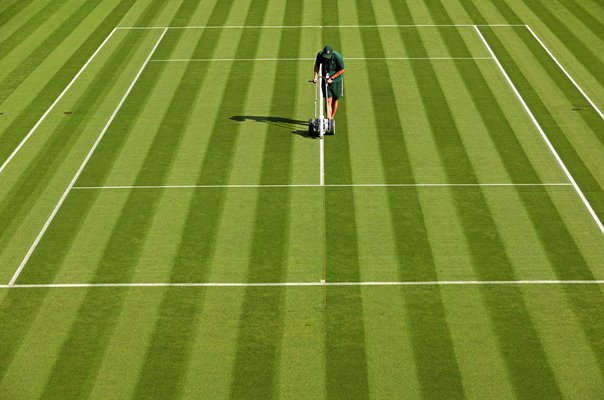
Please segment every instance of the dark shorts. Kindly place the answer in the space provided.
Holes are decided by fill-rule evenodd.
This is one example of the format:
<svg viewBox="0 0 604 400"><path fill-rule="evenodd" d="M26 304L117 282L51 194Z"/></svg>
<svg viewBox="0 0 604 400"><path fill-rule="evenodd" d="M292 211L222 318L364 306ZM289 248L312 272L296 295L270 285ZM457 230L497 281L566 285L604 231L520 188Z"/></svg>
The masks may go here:
<svg viewBox="0 0 604 400"><path fill-rule="evenodd" d="M327 85L327 97L330 98L337 100L342 97L343 97L344 93L343 85L343 78L342 78Z"/></svg>

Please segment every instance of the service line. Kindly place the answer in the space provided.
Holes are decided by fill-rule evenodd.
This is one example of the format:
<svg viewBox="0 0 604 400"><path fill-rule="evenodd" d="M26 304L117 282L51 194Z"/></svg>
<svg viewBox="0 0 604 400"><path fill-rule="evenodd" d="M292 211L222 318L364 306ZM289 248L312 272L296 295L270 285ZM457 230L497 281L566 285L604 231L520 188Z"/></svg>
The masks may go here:
<svg viewBox="0 0 604 400"><path fill-rule="evenodd" d="M174 287L200 287L204 288L223 287L320 287L329 286L333 287L344 286L424 286L488 286L511 285L603 285L604 280L493 280L489 281L473 280L427 281L392 281L328 282L322 280L310 282L188 282L179 283L175 282L123 283L65 283L31 284L0 285L0 289L12 289L59 288L151 288Z"/></svg>
<svg viewBox="0 0 604 400"><path fill-rule="evenodd" d="M385 183L375 184L325 184L324 179L320 179L320 184L236 184L214 185L148 185L144 186L128 185L100 186L74 186L71 190L119 190L142 189L198 189L225 188L229 189L252 188L272 188L319 187L323 186L330 187L366 187L370 188L389 187L484 187L535 187L558 186L572 186L572 183L567 182L563 183L395 183L389 184ZM324 177L324 164L322 161L320 177ZM320 159L323 160L323 151L320 149Z"/></svg>

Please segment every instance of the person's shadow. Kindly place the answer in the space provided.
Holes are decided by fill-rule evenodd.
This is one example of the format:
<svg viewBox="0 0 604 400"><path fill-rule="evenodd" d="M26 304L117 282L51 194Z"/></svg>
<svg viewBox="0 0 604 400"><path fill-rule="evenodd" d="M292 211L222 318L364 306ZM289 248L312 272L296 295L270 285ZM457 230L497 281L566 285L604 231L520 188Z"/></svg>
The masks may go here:
<svg viewBox="0 0 604 400"><path fill-rule="evenodd" d="M273 116L245 116L237 115L230 118L232 120L240 122L251 121L259 122L274 125L289 131L294 134L307 138L315 139L316 138L308 133L308 121L296 120L288 118Z"/></svg>

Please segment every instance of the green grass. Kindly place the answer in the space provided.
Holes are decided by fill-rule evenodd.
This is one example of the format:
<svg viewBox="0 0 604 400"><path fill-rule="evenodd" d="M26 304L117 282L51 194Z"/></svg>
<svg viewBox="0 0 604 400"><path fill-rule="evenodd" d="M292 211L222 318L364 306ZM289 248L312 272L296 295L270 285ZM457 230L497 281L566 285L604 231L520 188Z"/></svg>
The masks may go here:
<svg viewBox="0 0 604 400"><path fill-rule="evenodd" d="M449 25L530 25L601 110L604 106L603 6L594 0L472 2L467 0L301 2L269 0L172 2L9 0L0 4L0 164L5 161L110 33L111 37L0 174L0 397L6 399L57 398L273 398L352 399L385 398L595 399L604 397L604 296L601 283L539 283L534 281L604 280L604 236L503 76L473 27ZM479 28L600 219L604 221L604 122L524 26L483 26ZM291 59L312 57L327 42L343 54L346 62L345 94L337 118L337 136L324 139L325 186L320 186L320 140L306 136L306 120L312 116L311 62ZM113 31L116 26L171 27L120 107L120 102L163 33L163 28ZM521 281L514 284L454 284L450 281ZM61 204L60 200L82 164L84 168ZM88 160L84 161L106 126L106 133ZM231 282L242 286L202 286Z"/></svg>

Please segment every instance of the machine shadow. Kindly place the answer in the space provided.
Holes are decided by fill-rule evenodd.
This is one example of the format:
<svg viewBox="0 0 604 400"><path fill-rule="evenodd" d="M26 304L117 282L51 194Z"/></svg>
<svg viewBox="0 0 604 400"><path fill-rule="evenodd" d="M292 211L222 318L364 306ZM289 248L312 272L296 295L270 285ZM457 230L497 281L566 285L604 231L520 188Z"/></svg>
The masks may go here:
<svg viewBox="0 0 604 400"><path fill-rule="evenodd" d="M237 115L230 118L232 120L240 122L251 121L259 122L269 124L288 130L292 133L309 139L316 139L316 137L308 134L308 121L298 120L283 117L269 116L247 116Z"/></svg>

